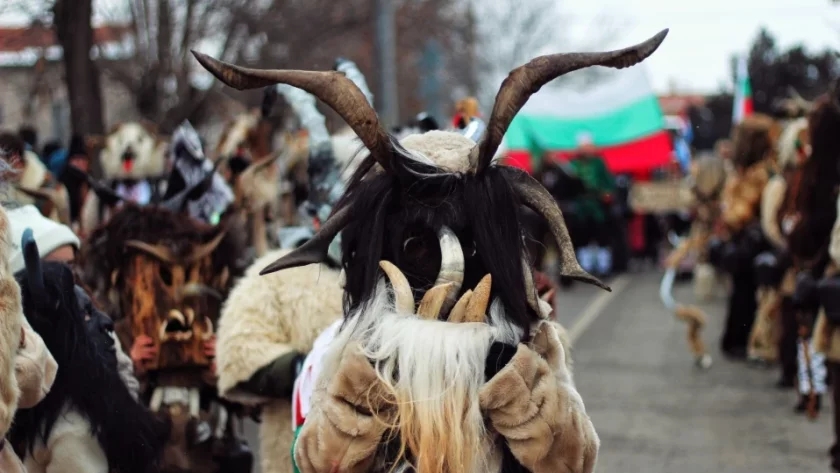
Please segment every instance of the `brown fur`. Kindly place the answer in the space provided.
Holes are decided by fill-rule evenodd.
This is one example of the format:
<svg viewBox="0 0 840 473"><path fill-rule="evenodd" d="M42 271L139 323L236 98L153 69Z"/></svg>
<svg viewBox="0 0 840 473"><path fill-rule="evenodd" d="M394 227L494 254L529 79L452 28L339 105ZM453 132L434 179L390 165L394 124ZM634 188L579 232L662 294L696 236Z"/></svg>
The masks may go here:
<svg viewBox="0 0 840 473"><path fill-rule="evenodd" d="M748 168L759 162L775 156L775 145L781 132L779 124L771 117L760 114L755 114L744 119L740 124L736 125L733 131L733 139L734 151L732 159L737 168Z"/></svg>

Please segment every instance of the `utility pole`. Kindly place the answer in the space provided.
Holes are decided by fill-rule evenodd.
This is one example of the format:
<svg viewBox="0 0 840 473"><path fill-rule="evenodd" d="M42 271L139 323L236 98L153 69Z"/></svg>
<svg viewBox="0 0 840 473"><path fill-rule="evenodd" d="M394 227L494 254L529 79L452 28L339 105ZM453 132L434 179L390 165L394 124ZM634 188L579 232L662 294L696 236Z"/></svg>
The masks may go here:
<svg viewBox="0 0 840 473"><path fill-rule="evenodd" d="M375 12L376 20L375 40L379 77L378 83L379 87L377 102L379 106L379 115L385 126L389 127L397 125L399 117L396 71L396 47L395 12L393 0L375 0Z"/></svg>

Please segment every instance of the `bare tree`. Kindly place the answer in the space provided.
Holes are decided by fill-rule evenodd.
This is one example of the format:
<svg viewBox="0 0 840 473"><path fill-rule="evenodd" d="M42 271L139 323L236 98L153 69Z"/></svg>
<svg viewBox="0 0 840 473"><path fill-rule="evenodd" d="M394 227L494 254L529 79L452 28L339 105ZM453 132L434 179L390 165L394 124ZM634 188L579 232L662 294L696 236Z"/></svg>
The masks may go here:
<svg viewBox="0 0 840 473"><path fill-rule="evenodd" d="M91 58L91 51L94 45L94 35L92 25L93 8L92 0L56 0L52 8L54 31L63 50L63 61L65 69L65 78L70 105L70 115L73 132L81 135L98 134L104 132L104 124L99 71Z"/></svg>
<svg viewBox="0 0 840 473"><path fill-rule="evenodd" d="M500 84L510 71L539 55L577 50L584 51L602 47L616 37L616 29L603 17L596 18L584 39L573 42L568 33L570 24L577 20L564 14L559 8L563 5L555 0L497 0L493 2L478 2L474 0L467 0L476 17L476 67L479 73L477 97L483 108L488 109L492 106ZM557 80L555 85L576 86L596 80L604 72L599 68L591 68Z"/></svg>

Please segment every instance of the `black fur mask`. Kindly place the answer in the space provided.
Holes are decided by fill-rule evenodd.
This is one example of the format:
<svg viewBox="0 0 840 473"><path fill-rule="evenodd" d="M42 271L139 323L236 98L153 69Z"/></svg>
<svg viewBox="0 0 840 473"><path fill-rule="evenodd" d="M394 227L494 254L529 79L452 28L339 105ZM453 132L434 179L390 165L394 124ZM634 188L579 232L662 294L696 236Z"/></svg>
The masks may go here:
<svg viewBox="0 0 840 473"><path fill-rule="evenodd" d="M126 473L148 473L158 471L158 461L165 436L161 426L147 409L135 401L118 374L112 339L109 347L101 330L109 328L100 318L103 314L93 310L88 297L80 298L81 289L76 286L70 267L59 263L40 262L37 257L37 247L32 251L33 244L23 244L28 268L15 275L21 287L24 313L32 327L43 339L59 366L55 381L49 394L35 408L18 410L9 437L19 455L24 456L32 451L37 440L46 443L62 411L67 407L77 412L90 423L91 434L102 447L111 470ZM86 316L90 316L93 324L85 323ZM95 325L98 333L90 334Z"/></svg>

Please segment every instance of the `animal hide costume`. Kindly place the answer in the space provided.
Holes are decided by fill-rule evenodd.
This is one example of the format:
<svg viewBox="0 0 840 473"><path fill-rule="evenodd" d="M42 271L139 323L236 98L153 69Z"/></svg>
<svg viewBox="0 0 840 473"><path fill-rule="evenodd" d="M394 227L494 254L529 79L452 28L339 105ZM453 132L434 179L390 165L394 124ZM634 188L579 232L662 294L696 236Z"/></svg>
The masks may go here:
<svg viewBox="0 0 840 473"><path fill-rule="evenodd" d="M770 177L768 166L775 157L775 143L778 137L778 124L768 116L757 114L746 118L733 129L734 151L732 161L734 168L726 183L721 197L722 205L721 219L725 229L726 248L723 260L733 283L727 309L727 319L721 343L722 351L730 357L745 358L750 334L757 308L755 297L757 289L753 267L753 260L766 246L760 226L759 210L763 191Z"/></svg>
<svg viewBox="0 0 840 473"><path fill-rule="evenodd" d="M99 158L105 184L124 199L143 205L155 200L159 200L160 184L167 171L167 163L166 156L168 148L167 141L159 135L155 126L149 123L127 122L115 126L105 138L92 137L92 140L104 142L104 148L100 151ZM88 193L82 209L81 226L81 233L84 237L99 224L105 221L114 210L114 206L100 200L98 194Z"/></svg>
<svg viewBox="0 0 840 473"><path fill-rule="evenodd" d="M89 286L95 288L100 300L108 301L117 317L117 330L123 345L129 349L137 344L152 354L143 362L144 373L138 373L142 385L140 398L169 423L171 429L163 460L163 471L214 471L234 459L224 456L237 441L233 435L233 407L221 402L214 390L216 381L212 368L212 347L222 303L234 280L241 275L246 266L243 224L235 211L228 212L217 227L190 218L183 213L188 201L201 198L201 190L210 186L214 173L209 173L202 182L158 206L139 206L129 202L105 224L93 232L79 258Z"/></svg>
<svg viewBox="0 0 840 473"><path fill-rule="evenodd" d="M672 285L681 261L691 253L696 253L695 284L699 286L712 286L714 282L714 271L709 264L706 249L710 238L714 232L714 225L719 219L719 199L726 177L723 161L716 157L709 156L697 160L692 167L692 188L695 200L693 211L694 220L689 234L668 257L665 262L666 270L661 289L662 299L667 308L674 311L675 316L688 324L688 339L690 350L695 358L696 365L701 368L708 368L712 361L706 350L700 333L705 324L706 316L698 306L677 304L671 295ZM706 290L696 290L702 294Z"/></svg>
<svg viewBox="0 0 840 473"><path fill-rule="evenodd" d="M599 442L568 369L565 348L555 325L542 319L551 309L539 303L520 225L520 204L529 206L548 221L561 251L560 274L606 287L579 267L559 208L542 186L521 170L491 163L508 125L533 92L562 74L593 65L621 68L635 65L654 52L668 30L639 45L606 53L563 54L541 57L515 70L503 84L485 132L477 143L458 133L436 131L410 136L398 142L386 133L362 92L340 73L247 69L225 64L194 51L200 63L226 84L241 90L285 83L308 91L332 107L352 128L370 153L350 181L344 195L314 238L265 268L263 274L325 261L332 238L342 231L342 266L346 273L344 326L329 348L309 415L294 446L296 463L302 472L361 471L473 472L526 470L538 473L563 470L590 473L594 468Z"/></svg>
<svg viewBox="0 0 840 473"><path fill-rule="evenodd" d="M219 323L217 350L218 390L222 397L245 405L262 407L262 419L260 427L262 473L286 473L292 471L291 451L293 431L292 424L291 395L295 364L303 355L311 351L315 338L332 323L342 318L342 289L339 283L339 272L324 265L311 265L260 277L259 272L277 258L289 254L289 249L272 251L254 263L234 288L225 303Z"/></svg>
<svg viewBox="0 0 840 473"><path fill-rule="evenodd" d="M42 401L51 388L55 379L57 367L55 360L47 349L41 337L35 332L24 318L19 285L12 274L8 257L11 244L8 220L4 209L0 207L0 292L0 373L0 435L0 471L7 473L25 473L23 464L6 437L18 408L25 409L32 408Z"/></svg>
<svg viewBox="0 0 840 473"><path fill-rule="evenodd" d="M787 245L792 262L791 278L795 273L797 282L791 298L791 303L783 306L783 334L780 351L784 350L783 375L789 377L793 368L791 353L796 345L799 379L799 390L802 397L797 409L803 411L809 401L816 399L818 409L820 395L825 392L825 375L824 358L810 346L810 336L817 313L817 304L810 295L811 281L822 278L829 269L831 232L836 215L836 207L825 203L836 201L840 175L838 160L840 156L840 141L837 137L836 131L840 125L840 97L836 84L826 96L818 100L808 119L808 128L811 156L801 165L800 172L789 181L785 199L779 214L783 232L787 237ZM799 336L798 344L794 345L795 334Z"/></svg>
<svg viewBox="0 0 840 473"><path fill-rule="evenodd" d="M54 175L50 173L34 152L27 150L23 152L23 169L14 179L15 183L12 200L21 205L35 205L42 215L55 221L66 225L70 225L70 210L69 195L66 188L58 180Z"/></svg>
<svg viewBox="0 0 840 473"><path fill-rule="evenodd" d="M762 231L769 245L768 251L761 253L754 262L756 275L758 308L749 340L748 356L751 360L772 363L778 359L778 350L781 333L781 308L783 296L779 290L784 280L788 279L786 295L792 294L792 275L785 279L785 273L790 265L787 244L779 219L787 188L787 178L795 182L800 179L796 170L810 154L810 146L806 118L800 118L787 123L780 136L777 147L778 155L776 171L768 182L762 194L760 210Z"/></svg>
<svg viewBox="0 0 840 473"><path fill-rule="evenodd" d="M60 366L50 393L36 406L18 411L9 438L30 473L59 471L73 473L107 472L112 471L143 473L156 471L164 437L162 427L144 407L137 403L120 377L117 369L114 343L98 344L87 328L86 318L106 317L95 310L89 298L75 282L70 268L60 263L50 262L42 263L31 231L26 231L21 242L27 268L16 275L21 288L25 317L41 336Z"/></svg>

